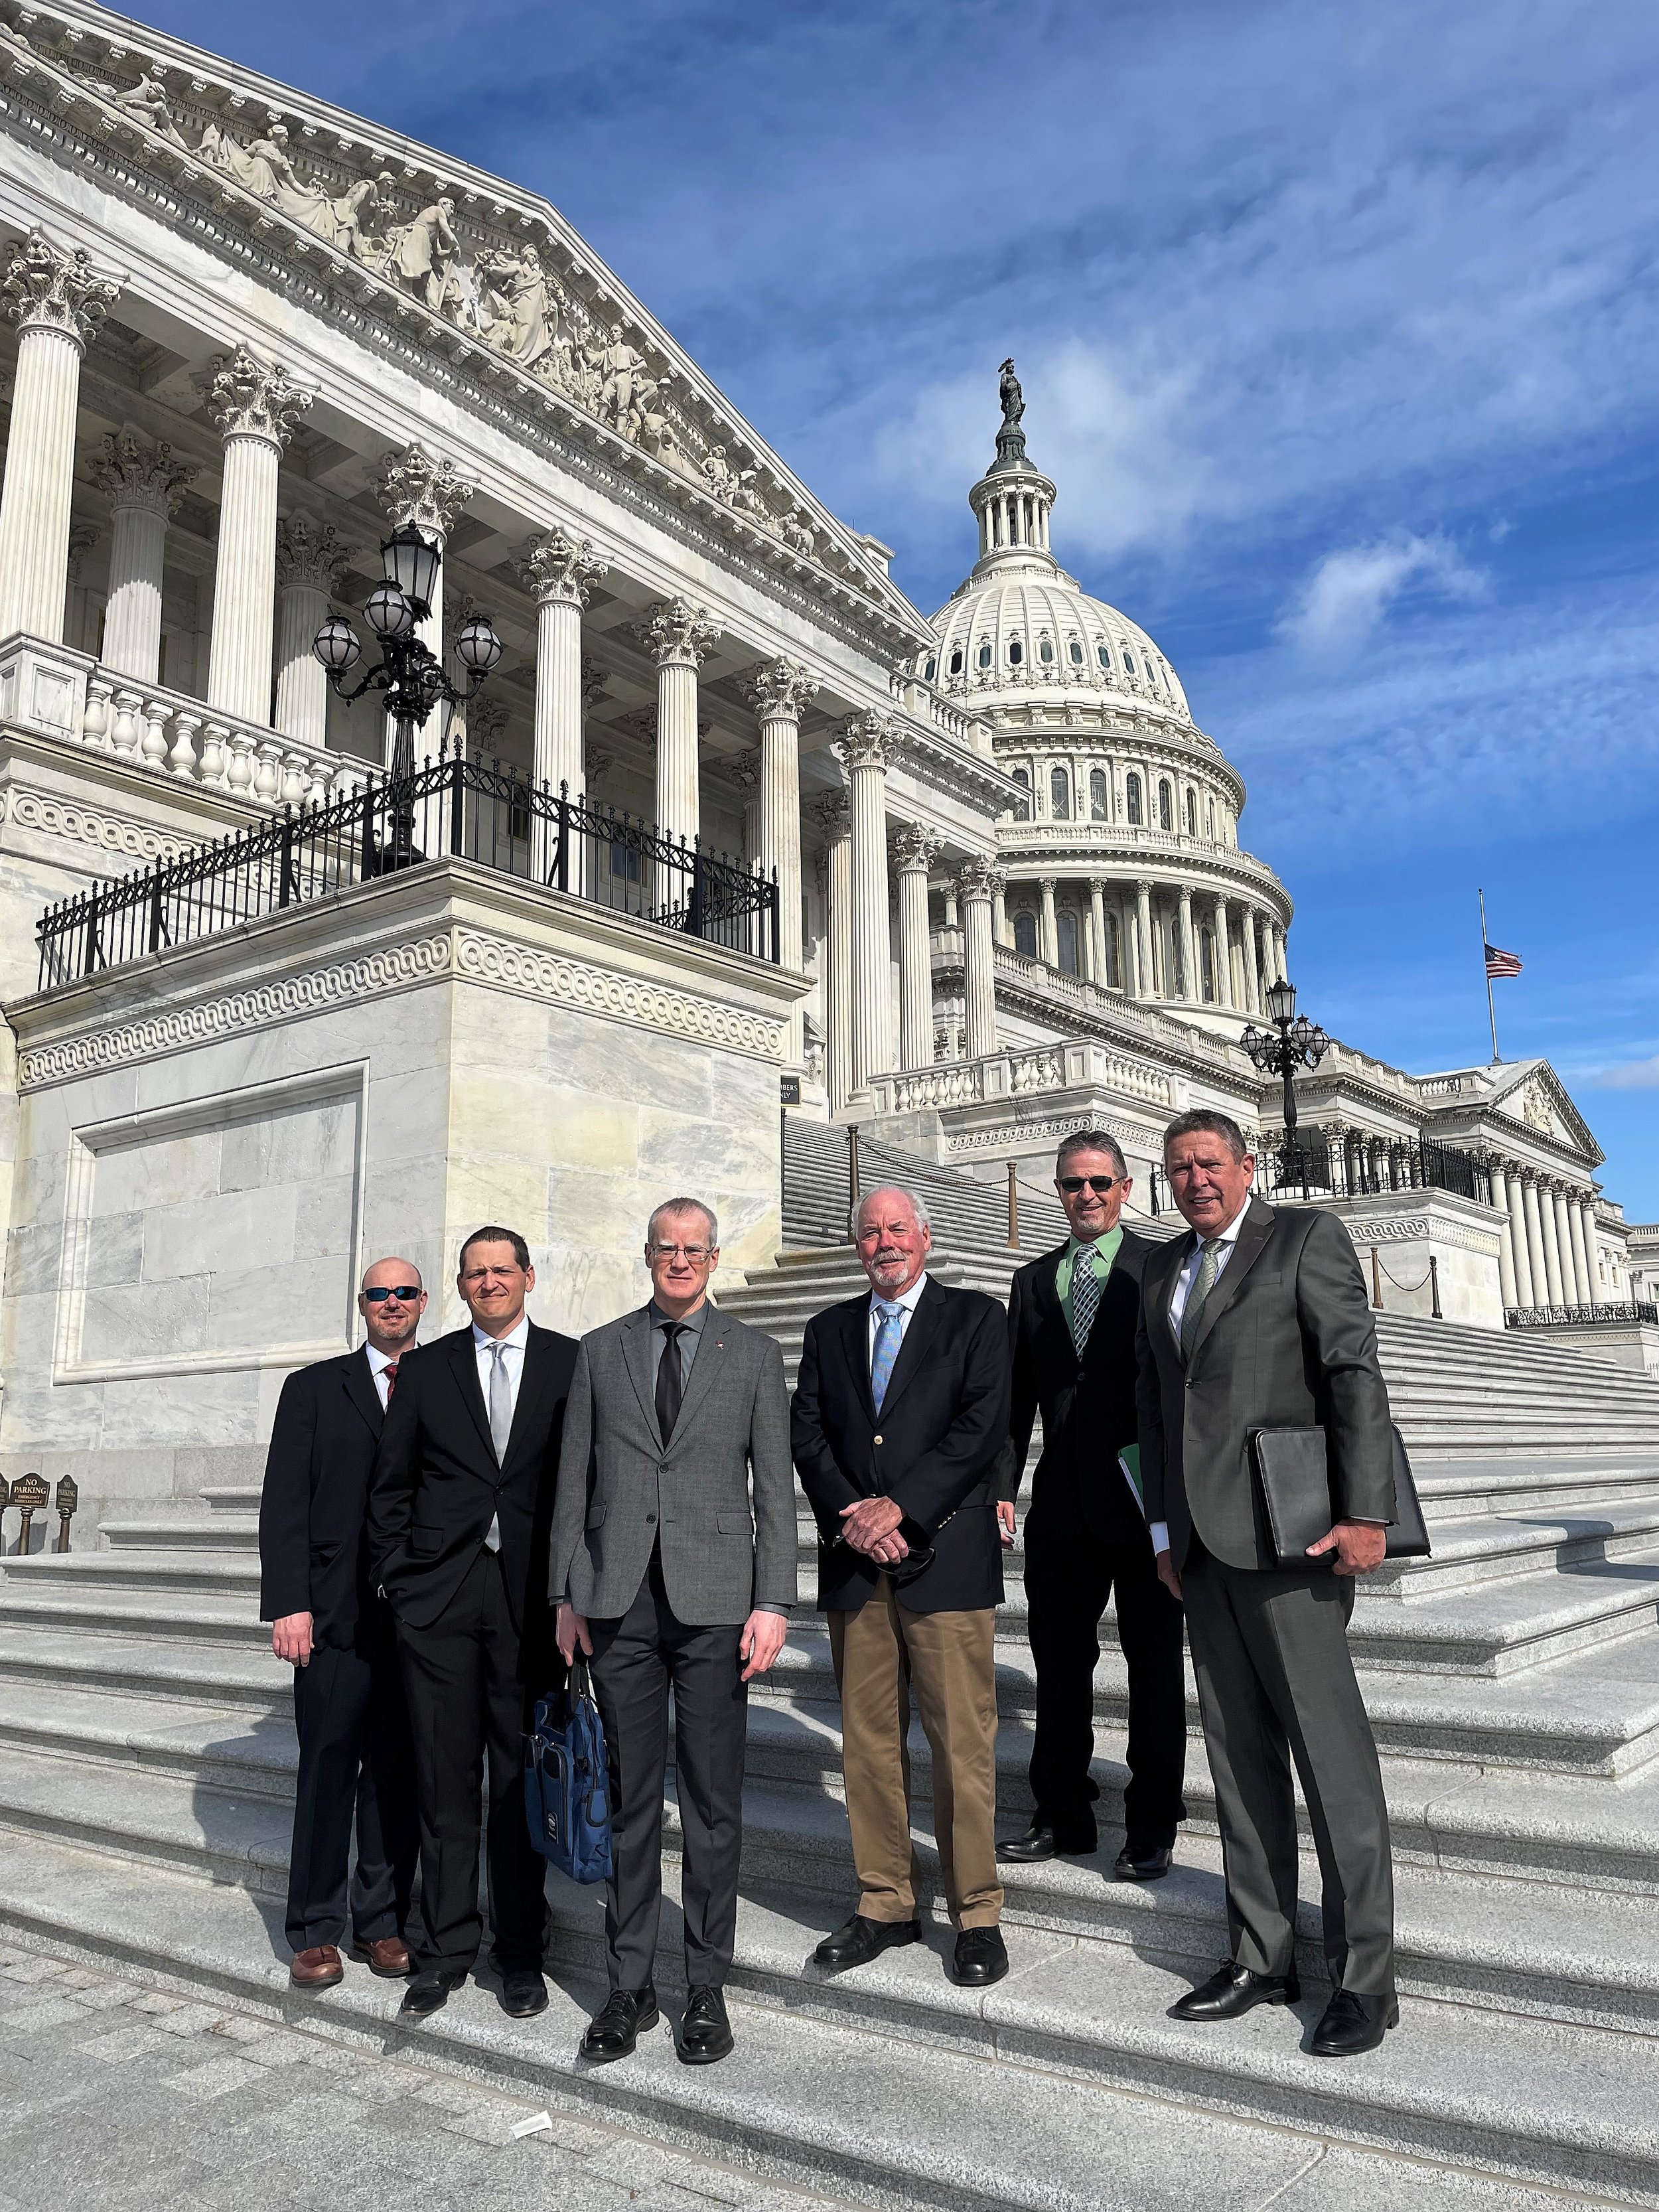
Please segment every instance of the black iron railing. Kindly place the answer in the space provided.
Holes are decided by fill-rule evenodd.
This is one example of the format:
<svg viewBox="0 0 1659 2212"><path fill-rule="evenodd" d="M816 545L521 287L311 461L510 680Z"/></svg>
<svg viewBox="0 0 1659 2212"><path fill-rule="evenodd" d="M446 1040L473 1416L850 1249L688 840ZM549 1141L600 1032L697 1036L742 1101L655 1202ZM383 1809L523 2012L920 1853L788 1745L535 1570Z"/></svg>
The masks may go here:
<svg viewBox="0 0 1659 2212"><path fill-rule="evenodd" d="M459 747L422 764L408 778L371 775L364 786L323 804L292 809L53 905L39 922L40 987L44 989L443 857L462 858L775 963L779 957L777 884L695 842L670 838L640 818L532 782L514 768L467 759Z"/></svg>
<svg viewBox="0 0 1659 2212"><path fill-rule="evenodd" d="M1436 1189L1491 1204L1491 1183L1486 1170L1474 1157L1429 1139L1374 1141L1353 1133L1327 1133L1316 1127L1299 1129L1294 1146L1263 1147L1257 1164L1257 1186L1267 1197L1346 1198L1419 1188Z"/></svg>
<svg viewBox="0 0 1659 2212"><path fill-rule="evenodd" d="M1644 1302L1614 1302L1594 1304L1505 1309L1504 1326L1515 1328L1538 1328L1553 1326L1607 1326L1642 1322L1659 1325L1659 1305Z"/></svg>

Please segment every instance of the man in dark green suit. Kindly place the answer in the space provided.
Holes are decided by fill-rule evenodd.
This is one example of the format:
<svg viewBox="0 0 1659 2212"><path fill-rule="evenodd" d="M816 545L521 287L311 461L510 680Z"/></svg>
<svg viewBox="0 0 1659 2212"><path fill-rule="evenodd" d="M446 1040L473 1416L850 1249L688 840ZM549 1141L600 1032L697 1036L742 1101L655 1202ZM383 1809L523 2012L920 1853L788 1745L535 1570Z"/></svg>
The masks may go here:
<svg viewBox="0 0 1659 2212"><path fill-rule="evenodd" d="M1294 2003L1297 1845L1291 1760L1300 1776L1323 1876L1325 1946L1334 1993L1309 2046L1315 2055L1347 2056L1375 2047L1395 2021L1392 1857L1378 1760L1346 1641L1356 1575L1380 1566L1395 1502L1389 1407L1362 1274L1348 1233L1336 1216L1304 1206L1273 1208L1252 1194L1255 1161L1236 1122L1201 1109L1176 1117L1164 1134L1170 1190L1193 1233L1168 1245L1146 1265L1138 1340L1140 1442L1146 1506L1160 1576L1185 1605L1224 1854L1231 1953L1218 1973L1173 2008L1177 2019L1231 2020L1259 2003ZM1281 1567L1269 1547L1256 1498L1250 1439L1255 1430L1319 1427L1325 1431L1334 1521L1303 1565Z"/></svg>

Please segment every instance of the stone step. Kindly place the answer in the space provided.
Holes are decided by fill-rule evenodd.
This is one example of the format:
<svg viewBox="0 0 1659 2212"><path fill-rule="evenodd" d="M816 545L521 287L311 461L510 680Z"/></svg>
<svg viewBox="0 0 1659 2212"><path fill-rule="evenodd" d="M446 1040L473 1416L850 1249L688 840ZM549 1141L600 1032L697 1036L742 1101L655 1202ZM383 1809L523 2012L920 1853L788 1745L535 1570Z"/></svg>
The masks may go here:
<svg viewBox="0 0 1659 2212"><path fill-rule="evenodd" d="M214 1602L232 1593L258 1606L260 1577L257 1553L202 1551L195 1555L156 1546L151 1548L6 1559L0 1583L0 1601L9 1603L15 1597L67 1591L193 1595Z"/></svg>
<svg viewBox="0 0 1659 2212"><path fill-rule="evenodd" d="M1453 2081L1468 2027L1455 2008L1414 2004L1369 2094L1352 2094L1358 2069L1316 2069L1294 2051L1295 2024L1280 2014L1252 2015L1225 2066L1279 2081L1285 2112L1304 2101L1310 2116L1264 2123L1203 2107L1186 2087L1123 2089L1021 2051L1002 2060L993 2032L1018 1984L1009 1981L963 2008L981 2017L981 2033L920 2043L781 2007L747 1985L732 1992L737 2051L716 2069L679 2066L665 2028L649 2034L631 2062L584 2069L574 2056L582 2027L603 1991L599 1981L556 1966L548 2013L527 2023L507 2020L490 1990L471 1984L417 2029L394 2024L400 1990L352 1970L339 1986L301 2002L290 1996L268 1904L243 1889L131 1870L40 1838L17 1838L0 1869L0 1923L60 1955L118 1967L160 1987L304 2025L309 2033L364 2051L385 2049L388 2034L429 2068L506 2085L560 2114L592 2114L787 2183L823 2189L879 2212L1228 2212L1273 2203L1282 2212L1390 2212L1425 2188L1455 2191L1459 2212L1558 2212L1593 2202L1653 2203L1639 2043L1607 2080L1567 2083L1535 2136L1528 2064L1543 2055L1535 2028L1500 2094L1490 2056L1467 2097L1431 2095L1436 2071ZM1364 2140L1387 2095L1419 2139L1403 2158ZM757 1950L772 1930L744 1909L744 1942ZM1443 2159L1420 2139L1432 2134L1468 2146ZM1534 2193L1523 2177L1547 2173L1548 2188Z"/></svg>
<svg viewBox="0 0 1659 2212"><path fill-rule="evenodd" d="M250 1594L239 1607L230 1592L223 1603L180 1601L142 1592L90 1591L68 1581L47 1586L45 1593L15 1596L0 1589L0 1632L11 1629L48 1637L118 1638L137 1643L220 1649L243 1653L270 1650L270 1628L257 1619L257 1597Z"/></svg>
<svg viewBox="0 0 1659 2212"><path fill-rule="evenodd" d="M292 1711L294 1668L275 1658L270 1649L269 1629L263 1631L263 1646L240 1647L125 1636L107 1621L100 1632L45 1629L33 1620L21 1626L0 1613L0 1674L10 1684L36 1683L127 1698L200 1704L262 1715Z"/></svg>
<svg viewBox="0 0 1659 2212"><path fill-rule="evenodd" d="M221 1510L198 1518L180 1516L159 1522L149 1520L104 1521L100 1532L106 1549L112 1552L151 1551L161 1542L179 1552L229 1552L258 1555L258 1526L257 1516Z"/></svg>

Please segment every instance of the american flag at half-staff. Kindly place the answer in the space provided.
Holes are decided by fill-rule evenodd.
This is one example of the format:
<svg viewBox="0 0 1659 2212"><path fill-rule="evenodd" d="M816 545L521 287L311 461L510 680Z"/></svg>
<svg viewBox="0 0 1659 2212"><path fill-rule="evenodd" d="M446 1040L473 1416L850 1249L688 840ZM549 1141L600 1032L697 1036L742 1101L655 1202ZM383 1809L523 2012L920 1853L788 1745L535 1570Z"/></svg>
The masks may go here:
<svg viewBox="0 0 1659 2212"><path fill-rule="evenodd" d="M1518 976L1522 971L1522 962L1519 957L1510 952L1498 949L1487 943L1485 946L1486 974L1490 980Z"/></svg>
<svg viewBox="0 0 1659 2212"><path fill-rule="evenodd" d="M1513 978L1522 974L1522 963L1519 956L1494 946L1488 937L1484 903L1484 892L1478 890L1493 1065L1500 1060L1497 1036L1492 986L1493 980Z"/></svg>

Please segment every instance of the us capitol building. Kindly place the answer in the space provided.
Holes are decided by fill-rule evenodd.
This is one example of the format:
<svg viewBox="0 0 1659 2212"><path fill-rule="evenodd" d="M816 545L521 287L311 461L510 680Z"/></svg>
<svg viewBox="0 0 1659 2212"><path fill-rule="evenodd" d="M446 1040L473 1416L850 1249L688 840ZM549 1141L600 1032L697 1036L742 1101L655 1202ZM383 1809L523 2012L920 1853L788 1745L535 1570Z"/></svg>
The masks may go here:
<svg viewBox="0 0 1659 2212"><path fill-rule="evenodd" d="M1153 639L1066 574L1053 547L1057 483L1030 458L1018 380L1005 364L994 459L969 493L979 556L948 605L926 618L890 575L887 548L833 515L546 201L352 115L92 6L0 7L0 240L6 443L0 512L0 866L5 1251L0 1465L76 1474L92 1498L187 1489L263 1438L283 1373L352 1340L354 1283L365 1256L397 1249L446 1284L459 1237L482 1218L522 1224L536 1250L541 1313L579 1330L634 1302L647 1206L682 1188L719 1205L726 1277L769 1265L780 1244L780 1103L999 1187L1010 1168L1040 1183L1059 1133L1097 1122L1118 1133L1146 1197L1169 1115L1214 1104L1279 1144L1281 1094L1237 1042L1288 969L1291 897L1242 841L1245 790ZM1595 1182L1602 1155L1559 1079L1539 1060L1411 1075L1339 1042L1297 1085L1316 1188L1345 1212L1380 1297L1401 1310L1583 1334L1651 1284L1644 1243ZM369 601L396 534L441 556L436 586L399 604L456 699L433 705L402 782L379 693L346 700L376 651ZM312 646L331 613L351 623L364 658L333 684ZM1626 1355L1641 1364L1646 1326L1632 1307Z"/></svg>

